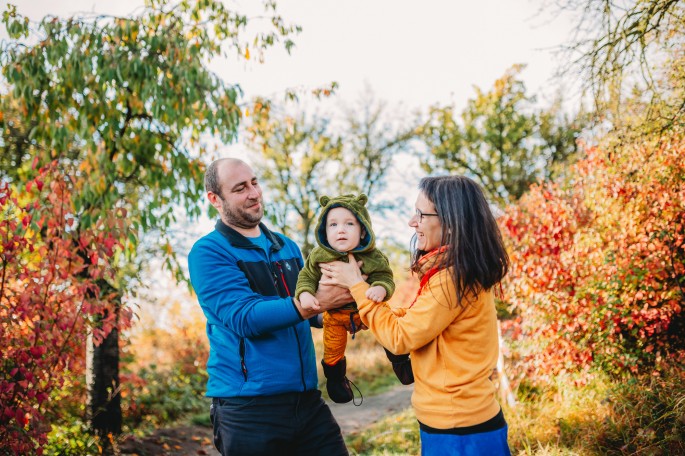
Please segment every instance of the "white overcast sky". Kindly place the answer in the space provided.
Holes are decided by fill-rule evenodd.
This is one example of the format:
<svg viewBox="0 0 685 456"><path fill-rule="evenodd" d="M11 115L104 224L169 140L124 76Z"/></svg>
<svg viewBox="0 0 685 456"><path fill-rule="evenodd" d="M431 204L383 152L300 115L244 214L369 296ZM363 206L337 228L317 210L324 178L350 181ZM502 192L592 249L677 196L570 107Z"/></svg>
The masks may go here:
<svg viewBox="0 0 685 456"><path fill-rule="evenodd" d="M356 99L366 83L380 99L401 103L408 108L417 108L440 102L444 104L454 102L460 107L473 95L473 85L486 89L513 64L524 63L528 65L522 76L530 92L551 94L554 88L551 79L558 64L550 51L568 39L569 23L558 17L551 21L537 14L543 0L279 0L278 9L287 22L300 24L304 31L295 37L296 45L290 56L282 48L268 52L264 63L237 61L233 58L211 64L215 71L227 81L240 84L247 99L257 95L280 95L286 88L320 86L332 81L340 83L339 96L343 99ZM18 0L18 11L36 21L48 14L63 16L87 12L128 15L144 4L142 0ZM225 2L240 9L253 8L258 0Z"/></svg>

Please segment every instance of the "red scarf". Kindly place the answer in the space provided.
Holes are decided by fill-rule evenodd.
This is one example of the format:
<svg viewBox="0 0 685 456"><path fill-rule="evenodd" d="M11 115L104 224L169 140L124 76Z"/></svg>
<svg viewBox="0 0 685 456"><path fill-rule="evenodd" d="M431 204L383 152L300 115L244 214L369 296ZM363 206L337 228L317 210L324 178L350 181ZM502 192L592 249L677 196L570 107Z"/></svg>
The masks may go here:
<svg viewBox="0 0 685 456"><path fill-rule="evenodd" d="M418 276L420 280L420 285L415 298L409 307L412 307L422 292L425 286L433 275L440 271L444 253L448 246L442 246L435 249L422 256L418 261Z"/></svg>

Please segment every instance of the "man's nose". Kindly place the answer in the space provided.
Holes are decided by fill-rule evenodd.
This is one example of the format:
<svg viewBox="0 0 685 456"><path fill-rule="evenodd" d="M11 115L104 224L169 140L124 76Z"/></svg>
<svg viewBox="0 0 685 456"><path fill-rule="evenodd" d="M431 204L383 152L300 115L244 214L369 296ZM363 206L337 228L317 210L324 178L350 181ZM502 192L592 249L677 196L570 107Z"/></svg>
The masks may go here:
<svg viewBox="0 0 685 456"><path fill-rule="evenodd" d="M257 188L257 187L250 185L248 189L248 197L251 199L255 199L259 198L260 194L258 189Z"/></svg>

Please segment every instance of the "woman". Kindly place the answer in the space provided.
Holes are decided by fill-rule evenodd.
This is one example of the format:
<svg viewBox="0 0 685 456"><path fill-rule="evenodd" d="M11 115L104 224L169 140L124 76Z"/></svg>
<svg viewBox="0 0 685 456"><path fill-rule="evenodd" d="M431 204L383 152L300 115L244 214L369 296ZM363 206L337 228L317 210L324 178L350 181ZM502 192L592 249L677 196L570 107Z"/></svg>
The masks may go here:
<svg viewBox="0 0 685 456"><path fill-rule="evenodd" d="M497 401L495 387L490 379L498 358L498 338L494 290L508 271L509 261L499 229L481 189L474 181L464 176L426 177L420 182L415 214L408 223L414 228L412 270L420 278L420 288L414 301L402 317L395 316L386 303L375 303L364 296L368 285L363 279L355 261L322 264L323 282L349 288L358 305L361 319L384 347L396 354L410 354L415 381L412 403L420 426L422 455L510 455L507 440L507 424Z"/></svg>

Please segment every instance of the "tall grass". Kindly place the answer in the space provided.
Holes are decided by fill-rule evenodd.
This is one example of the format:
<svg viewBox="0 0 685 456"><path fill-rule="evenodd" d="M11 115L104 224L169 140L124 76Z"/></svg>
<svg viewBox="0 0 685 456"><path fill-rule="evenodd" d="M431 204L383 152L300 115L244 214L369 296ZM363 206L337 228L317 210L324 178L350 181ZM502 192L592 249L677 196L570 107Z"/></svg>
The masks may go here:
<svg viewBox="0 0 685 456"><path fill-rule="evenodd" d="M413 410L410 408L402 412L387 417L360 433L351 434L346 436L346 443L351 455L385 456L390 455L420 455L420 441L417 422Z"/></svg>
<svg viewBox="0 0 685 456"><path fill-rule="evenodd" d="M685 455L685 372L678 366L660 377L649 376L624 379L612 379L602 374L595 374L588 383L582 383L570 375L557 376L551 383L540 386L522 382L517 392L518 403L513 409L504 405L504 413L509 425L509 442L513 454L520 456L586 456L601 455L632 456L643 455L658 456ZM409 410L387 417L362 432L345 436L350 453L360 455L411 455L420 453L419 430L413 411Z"/></svg>

